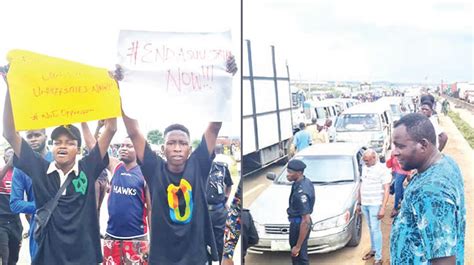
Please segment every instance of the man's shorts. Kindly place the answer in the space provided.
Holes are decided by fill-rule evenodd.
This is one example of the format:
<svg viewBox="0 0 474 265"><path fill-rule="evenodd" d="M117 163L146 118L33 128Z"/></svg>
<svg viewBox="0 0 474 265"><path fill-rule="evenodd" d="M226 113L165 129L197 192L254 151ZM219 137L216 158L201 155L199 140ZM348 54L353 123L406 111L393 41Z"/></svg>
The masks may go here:
<svg viewBox="0 0 474 265"><path fill-rule="evenodd" d="M138 264L143 265L148 265L148 260L149 242L142 240L127 240L107 239L107 237L104 241L104 258L103 265L119 265L123 264L128 265L134 265Z"/></svg>

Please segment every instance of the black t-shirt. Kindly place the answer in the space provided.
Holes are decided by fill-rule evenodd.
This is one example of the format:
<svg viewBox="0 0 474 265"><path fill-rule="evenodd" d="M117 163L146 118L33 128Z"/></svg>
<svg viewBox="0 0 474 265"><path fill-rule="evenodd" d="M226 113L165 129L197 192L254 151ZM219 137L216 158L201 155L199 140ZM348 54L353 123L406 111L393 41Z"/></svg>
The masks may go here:
<svg viewBox="0 0 474 265"><path fill-rule="evenodd" d="M303 179L292 184L292 188L289 200L289 207L287 211L289 217L300 217L304 215L312 213L315 201L315 196L314 185L310 180L303 176Z"/></svg>
<svg viewBox="0 0 474 265"><path fill-rule="evenodd" d="M209 175L207 190L207 200L209 204L216 204L225 203L225 187L233 186L233 182L228 167L226 163L219 162L213 161Z"/></svg>
<svg viewBox="0 0 474 265"><path fill-rule="evenodd" d="M147 143L145 150L143 163L139 162L150 191L152 200L152 216L149 264L154 265L158 264L175 265L200 265L206 263L208 256L208 247L210 247L213 259L217 261L217 254L211 222L207 208L206 193L206 186L212 159L209 154L204 136L201 143L188 159L182 174L173 174L167 168L166 162L155 154Z"/></svg>
<svg viewBox="0 0 474 265"><path fill-rule="evenodd" d="M38 241L38 252L32 263L36 265L48 265L57 264L80 265L97 264L103 261L100 239L99 227L95 197L95 181L102 171L109 164L108 155L101 159L97 143L89 154L81 159L78 163L79 177L71 170L71 174L75 175L66 189L66 194L61 196L44 231L46 236ZM47 174L50 163L33 151L26 141L22 139L20 160L14 156L14 165L31 177L35 199L36 209L40 208L55 196L60 187L60 178L57 170Z"/></svg>

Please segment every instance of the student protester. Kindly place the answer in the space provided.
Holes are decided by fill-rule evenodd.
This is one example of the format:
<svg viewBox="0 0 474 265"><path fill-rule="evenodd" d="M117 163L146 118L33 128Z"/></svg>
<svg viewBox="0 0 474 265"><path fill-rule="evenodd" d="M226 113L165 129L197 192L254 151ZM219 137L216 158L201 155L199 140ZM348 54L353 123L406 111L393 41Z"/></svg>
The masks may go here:
<svg viewBox="0 0 474 265"><path fill-rule="evenodd" d="M14 165L31 177L37 210L50 208L54 199L63 183L71 182L60 195L57 205L53 210L49 220L37 239L38 250L31 264L97 264L103 261L101 250L99 231L99 221L97 215L95 196L95 181L102 171L108 164L107 149L116 130L116 118L107 120L105 130L94 147L88 155L76 162L76 158L79 153L81 144L81 137L79 129L72 125L60 126L54 129L51 135L53 142L53 162L49 162L34 152L24 139L16 132L14 123L9 91L7 91L3 117L3 135L10 144L15 152Z"/></svg>
<svg viewBox="0 0 474 265"><path fill-rule="evenodd" d="M217 159L217 154L223 155L223 149L222 145L217 145L215 149L216 157L212 163L209 175L207 189L207 198L209 214L211 219L219 260L220 261L222 260L222 256L224 245L224 233L225 225L228 213L226 203L231 191L233 183L230 172L228 168L228 164ZM212 260L208 261L212 263Z"/></svg>
<svg viewBox="0 0 474 265"><path fill-rule="evenodd" d="M117 264L125 263L144 264L148 253L148 226L147 217L149 217L150 202L149 193L142 173L137 163L135 151L131 141L128 137L123 140L118 151L120 160L109 156L110 162L107 169L114 174L111 180L111 190L107 201L109 218L107 224L104 248L104 263L109 263L113 262ZM89 129L87 123L83 122L81 125L85 141L87 146L92 149L96 142ZM98 121L98 127L103 126L103 121Z"/></svg>
<svg viewBox="0 0 474 265"><path fill-rule="evenodd" d="M400 211L391 228L390 245L391 264L454 264L460 265L464 263L464 248L466 221L465 201L463 179L459 167L453 159L440 153L436 146L436 135L434 127L427 117L416 113L403 116L395 125L393 140L394 148L392 152L399 162L403 170L412 170L416 169L417 173L413 177L405 192Z"/></svg>
<svg viewBox="0 0 474 265"><path fill-rule="evenodd" d="M382 163L380 163L376 153L373 149L368 149L364 152L363 157L364 165L362 170L361 183L358 194L358 204L356 210L359 214L361 210L369 226L371 243L371 250L363 256L362 260L368 260L374 257L374 265L378 265L382 264L382 244L383 242L381 226L381 220L385 214L385 209L389 196L389 189L391 178L389 171Z"/></svg>
<svg viewBox="0 0 474 265"><path fill-rule="evenodd" d="M218 260L217 251L213 234L211 221L207 210L206 189L209 173L213 158L217 138L222 122L211 122L205 131L201 141L197 148L191 154L190 136L189 131L184 125L174 124L167 127L164 132L165 143L164 148L164 153L166 160L156 156L140 130L137 121L122 113L125 126L135 148L138 162L150 190L152 201L152 219L149 264L192 264L200 265L208 263L208 254L214 260ZM232 56L227 63L227 71L234 74L237 70L234 59ZM116 74L116 79L120 80L122 76L119 68Z"/></svg>
<svg viewBox="0 0 474 265"><path fill-rule="evenodd" d="M11 184L13 172L13 150L11 147L7 147L4 151L4 158L5 164L0 171L0 264L14 265L18 260L22 237L22 231L23 229L19 215L11 211L9 204L11 189Z"/></svg>
<svg viewBox="0 0 474 265"><path fill-rule="evenodd" d="M304 265L309 264L309 260L307 247L307 243L311 230L312 223L311 214L313 211L315 200L314 184L309 179L304 176L304 169L306 168L306 164L300 160L293 159L288 163L287 170L287 179L291 182L293 182L289 201L289 207L287 210L288 218L290 225L289 241L291 248L292 265Z"/></svg>
<svg viewBox="0 0 474 265"><path fill-rule="evenodd" d="M100 212L101 206L105 197L105 194L109 192L110 190L109 174L110 170L106 169L100 174L100 175L96 181L95 186L96 199L98 215L100 220ZM93 138L90 139L91 141L94 140L93 142L95 143L98 138L99 138L101 129L104 125L104 120L99 120ZM87 145L88 150L89 149L93 148L94 144L92 144L91 146ZM110 159L114 156L109 155L109 159ZM109 165L108 169L109 167L110 169L110 163ZM86 145L87 141L86 139ZM84 131L84 126L83 129Z"/></svg>
<svg viewBox="0 0 474 265"><path fill-rule="evenodd" d="M37 250L37 243L33 236L35 225L34 216L36 209L31 178L18 168L14 168L12 180L10 202L10 207L13 213L23 213L30 216L28 220L30 225L28 233L30 257L33 260ZM26 132L26 141L35 152L49 162L53 161L53 155L46 147L47 137L45 128L38 130L30 130ZM25 193L26 195L26 201L25 198Z"/></svg>

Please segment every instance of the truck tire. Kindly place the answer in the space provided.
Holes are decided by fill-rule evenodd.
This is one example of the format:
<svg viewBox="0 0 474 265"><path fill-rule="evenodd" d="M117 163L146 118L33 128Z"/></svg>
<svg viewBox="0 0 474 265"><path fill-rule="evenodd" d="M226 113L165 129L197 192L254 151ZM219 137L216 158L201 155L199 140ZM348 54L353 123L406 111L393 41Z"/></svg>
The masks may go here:
<svg viewBox="0 0 474 265"><path fill-rule="evenodd" d="M359 245L361 239L362 223L362 218L361 214L357 214L356 212L356 215L353 226L352 232L352 236L350 240L347 244L348 247L355 247Z"/></svg>

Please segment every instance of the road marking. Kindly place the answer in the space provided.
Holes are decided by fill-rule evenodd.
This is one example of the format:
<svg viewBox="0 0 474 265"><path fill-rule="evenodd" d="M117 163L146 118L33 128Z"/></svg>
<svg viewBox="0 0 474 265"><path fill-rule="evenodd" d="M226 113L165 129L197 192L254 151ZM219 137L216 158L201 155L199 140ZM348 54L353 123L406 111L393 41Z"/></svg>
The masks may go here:
<svg viewBox="0 0 474 265"><path fill-rule="evenodd" d="M265 185L263 184L258 184L258 185L254 187L246 192L244 192L244 198L257 191L258 190L263 186Z"/></svg>

